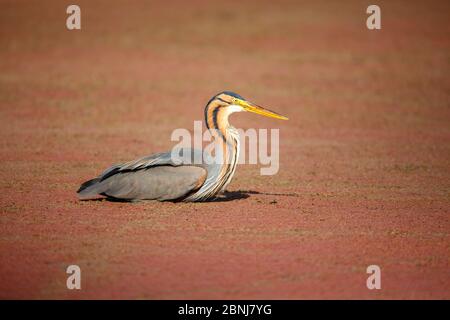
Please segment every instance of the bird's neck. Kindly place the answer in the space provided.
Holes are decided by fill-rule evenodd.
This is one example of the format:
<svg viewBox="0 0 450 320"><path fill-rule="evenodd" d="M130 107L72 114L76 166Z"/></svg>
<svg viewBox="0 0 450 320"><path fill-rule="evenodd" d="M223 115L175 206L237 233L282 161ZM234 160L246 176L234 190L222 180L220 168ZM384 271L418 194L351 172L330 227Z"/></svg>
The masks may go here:
<svg viewBox="0 0 450 320"><path fill-rule="evenodd" d="M239 141L239 135L236 129L232 126L230 124L228 120L230 113L230 109L222 106L219 101L212 101L205 110L205 119L206 125L215 142L217 148L223 150L222 154L223 158L223 164L230 164L238 151Z"/></svg>
<svg viewBox="0 0 450 320"><path fill-rule="evenodd" d="M205 200L224 190L229 183L234 175L239 155L239 138L238 131L228 123L229 112L225 107L221 107L219 103L212 100L205 109L205 119L206 125L214 141L214 165L209 168L207 178L201 189L187 199L196 201L201 199ZM222 150L218 157L217 150Z"/></svg>

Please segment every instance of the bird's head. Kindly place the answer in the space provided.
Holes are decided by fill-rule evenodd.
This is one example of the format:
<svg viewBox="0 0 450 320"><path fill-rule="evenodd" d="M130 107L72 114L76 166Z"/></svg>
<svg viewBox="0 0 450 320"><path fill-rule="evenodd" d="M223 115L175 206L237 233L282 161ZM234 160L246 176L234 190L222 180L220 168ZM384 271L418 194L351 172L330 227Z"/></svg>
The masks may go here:
<svg viewBox="0 0 450 320"><path fill-rule="evenodd" d="M277 113L264 108L260 106L248 101L241 96L233 92L228 91L224 91L214 96L208 103L206 112L208 112L208 108L210 105L212 109L216 109L218 111L219 109L228 115L235 112L240 112L244 111L251 112L265 116L283 120L288 120L288 118Z"/></svg>

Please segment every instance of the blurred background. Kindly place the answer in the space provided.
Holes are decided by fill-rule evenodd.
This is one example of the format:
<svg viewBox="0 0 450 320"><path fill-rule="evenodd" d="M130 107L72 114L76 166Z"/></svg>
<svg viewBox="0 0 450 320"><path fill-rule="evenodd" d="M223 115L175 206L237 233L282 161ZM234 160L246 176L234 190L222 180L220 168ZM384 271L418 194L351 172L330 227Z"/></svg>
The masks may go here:
<svg viewBox="0 0 450 320"><path fill-rule="evenodd" d="M446 1L380 1L382 30L366 29L368 1L75 1L81 7L81 30L66 30L68 1L0 1L0 6L0 229L0 298L11 298L450 298L449 254L450 166L450 3ZM241 165L228 189L246 194L246 198L205 204L77 202L75 192L81 182L100 173L107 166L171 148L170 135L175 128L193 129L193 120L203 120L203 107L214 94L224 90L235 91L247 99L288 116L290 120L283 123L244 113L230 119L237 128L280 128L280 170L277 176L259 176L259 166ZM83 273L83 291L68 291L65 286L65 268L70 264L79 264ZM378 264L383 269L383 291L368 291L365 285L367 265Z"/></svg>

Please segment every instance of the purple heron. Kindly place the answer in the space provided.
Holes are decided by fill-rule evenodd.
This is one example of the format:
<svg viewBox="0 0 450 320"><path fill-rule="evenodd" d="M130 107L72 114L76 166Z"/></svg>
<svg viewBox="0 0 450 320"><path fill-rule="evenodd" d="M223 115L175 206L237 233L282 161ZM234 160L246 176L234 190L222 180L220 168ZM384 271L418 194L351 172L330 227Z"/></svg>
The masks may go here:
<svg viewBox="0 0 450 320"><path fill-rule="evenodd" d="M127 201L146 200L173 201L184 201L188 202L205 201L212 198L225 189L234 175L239 155L239 135L237 130L229 124L228 119L229 115L236 112L247 111L270 117L285 120L289 118L263 108L246 100L236 93L225 91L212 97L205 107L205 118L207 127L215 141L224 149L222 155L224 161L205 161L201 163L179 163L174 160L171 152L153 154L127 163L111 166L99 176L82 184L77 192L79 199L86 200L104 197L111 199ZM202 151L186 148L181 152L195 155ZM202 152L202 157L206 156Z"/></svg>

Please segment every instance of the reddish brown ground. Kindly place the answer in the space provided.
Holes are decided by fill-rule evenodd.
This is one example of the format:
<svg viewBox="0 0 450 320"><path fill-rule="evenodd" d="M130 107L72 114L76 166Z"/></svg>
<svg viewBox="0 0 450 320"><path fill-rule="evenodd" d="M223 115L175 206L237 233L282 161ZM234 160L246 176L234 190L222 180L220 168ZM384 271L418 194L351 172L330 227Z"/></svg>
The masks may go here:
<svg viewBox="0 0 450 320"><path fill-rule="evenodd" d="M0 211L0 298L245 298L397 298L450 298L450 30L448 1L377 1L382 9L382 31L368 31L365 26L367 2L307 2L253 1L165 1L160 4L139 2L77 1L82 9L82 31L65 30L66 2L2 1L0 13ZM240 166L229 190L240 193L241 199L225 202L176 204L152 202L132 204L101 201L77 202L75 191L81 182L98 174L110 164L169 149L172 129L193 127L193 120L201 120L205 102L214 94L228 88L256 102L290 116L287 123L247 114L232 117L235 127L281 128L281 167L277 176L259 176L259 166ZM67 291L65 267L77 263L82 269L82 291ZM382 291L369 291L366 287L366 266L376 264L382 268Z"/></svg>

